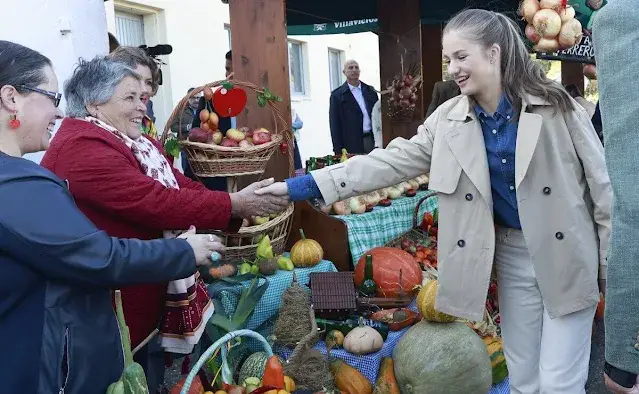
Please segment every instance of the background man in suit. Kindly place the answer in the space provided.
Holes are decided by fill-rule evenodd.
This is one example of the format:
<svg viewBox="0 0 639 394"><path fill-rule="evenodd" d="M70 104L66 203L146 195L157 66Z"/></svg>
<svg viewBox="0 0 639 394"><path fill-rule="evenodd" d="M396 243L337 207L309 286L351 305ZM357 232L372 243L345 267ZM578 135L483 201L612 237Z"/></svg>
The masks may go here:
<svg viewBox="0 0 639 394"><path fill-rule="evenodd" d="M637 126L639 122L639 89L628 85L628 81L639 81L639 54L636 50L639 42L639 11L636 0L617 0L608 2L598 13L593 24L593 39L597 62L601 113L605 135L605 157L614 197L612 208L612 230L608 255L608 274L606 290L605 333L605 379L607 387L614 393L639 393L639 386L636 382L639 368L639 250L636 246L639 235L639 203L637 196L639 181L638 164L639 139L637 135Z"/></svg>
<svg viewBox="0 0 639 394"><path fill-rule="evenodd" d="M344 65L343 72L347 80L343 85L333 91L330 98L330 126L334 153L340 155L343 147L350 153L368 153L374 149L374 140L371 117L373 107L378 100L378 95L372 87L360 81L360 71L358 63L354 60L348 60Z"/></svg>

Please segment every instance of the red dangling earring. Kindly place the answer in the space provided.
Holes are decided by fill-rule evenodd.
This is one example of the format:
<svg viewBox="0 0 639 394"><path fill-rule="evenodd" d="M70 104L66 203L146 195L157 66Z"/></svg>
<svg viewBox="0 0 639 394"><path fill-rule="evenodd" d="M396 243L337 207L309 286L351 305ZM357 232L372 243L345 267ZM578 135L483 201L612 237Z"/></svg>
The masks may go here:
<svg viewBox="0 0 639 394"><path fill-rule="evenodd" d="M10 116L9 125L11 129L15 129L14 130L19 128L21 124L20 120L17 119L17 112L11 115Z"/></svg>

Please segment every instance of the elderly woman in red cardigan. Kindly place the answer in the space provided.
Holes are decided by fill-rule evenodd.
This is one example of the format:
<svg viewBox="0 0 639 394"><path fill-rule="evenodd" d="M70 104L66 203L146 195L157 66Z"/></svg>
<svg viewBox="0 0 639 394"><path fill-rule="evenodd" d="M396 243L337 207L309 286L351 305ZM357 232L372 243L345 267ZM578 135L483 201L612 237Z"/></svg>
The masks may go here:
<svg viewBox="0 0 639 394"><path fill-rule="evenodd" d="M145 106L141 100L143 89L139 75L126 65L104 57L80 64L65 85L66 115L41 164L69 183L70 190L79 208L98 227L112 236L145 239L152 239L170 235L170 230L188 229L191 225L204 229L239 229L242 218L280 212L286 208L286 201L276 197L257 196L253 191L274 181L268 180L253 184L236 193L210 191L200 184L190 180L171 167L156 142L142 135L140 124L145 114ZM132 346L137 346L159 326L163 349L176 353L189 354L201 335L205 321L213 312L202 281L194 276L187 281L134 286L122 289L125 316L131 332ZM164 366L162 351L154 350L152 341L135 356L145 369L152 393L163 382ZM181 293L190 304L182 310L172 311L164 306L167 290L173 299Z"/></svg>

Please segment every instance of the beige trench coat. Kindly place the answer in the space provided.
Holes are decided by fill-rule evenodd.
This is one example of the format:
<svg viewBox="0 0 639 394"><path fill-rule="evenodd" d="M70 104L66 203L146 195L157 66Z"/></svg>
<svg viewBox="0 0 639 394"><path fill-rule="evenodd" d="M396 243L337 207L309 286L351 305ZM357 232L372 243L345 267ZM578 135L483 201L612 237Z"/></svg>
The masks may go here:
<svg viewBox="0 0 639 394"><path fill-rule="evenodd" d="M587 114L580 106L565 115L540 98L526 96L520 116L516 148L516 189L520 219L543 299L550 316L554 318L594 305L599 301L598 277L604 279L606 274L606 257L610 233L610 215L612 194L601 144ZM440 285L435 307L440 311L471 320L481 320L493 264L495 245L492 195L484 141L479 123L467 96L458 96L441 105L418 129L417 135L409 140L398 138L391 142L386 149L377 149L366 156L355 157L344 163L311 172L327 204L369 191L396 184L430 171L430 188L438 191L439 211L438 267Z"/></svg>

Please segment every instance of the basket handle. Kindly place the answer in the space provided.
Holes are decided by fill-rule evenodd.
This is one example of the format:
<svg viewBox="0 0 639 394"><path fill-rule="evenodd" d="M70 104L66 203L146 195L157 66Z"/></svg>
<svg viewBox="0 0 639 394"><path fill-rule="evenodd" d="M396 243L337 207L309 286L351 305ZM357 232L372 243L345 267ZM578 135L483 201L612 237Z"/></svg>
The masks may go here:
<svg viewBox="0 0 639 394"><path fill-rule="evenodd" d="M243 329L230 332L219 339L214 343L204 352L190 371L180 392L180 394L188 394L191 385L197 373L218 348L236 337L249 337L258 340L263 346L267 357L273 356L272 349L264 337L258 333L251 330ZM222 346L222 380L227 383L232 383L232 372L231 372L226 359L227 355L226 347Z"/></svg>
<svg viewBox="0 0 639 394"><path fill-rule="evenodd" d="M436 196L437 194L435 191L429 190L425 196L420 199L416 206L414 210L413 219L413 228L417 228L418 222L418 216L420 208L423 202L424 202L429 198Z"/></svg>

